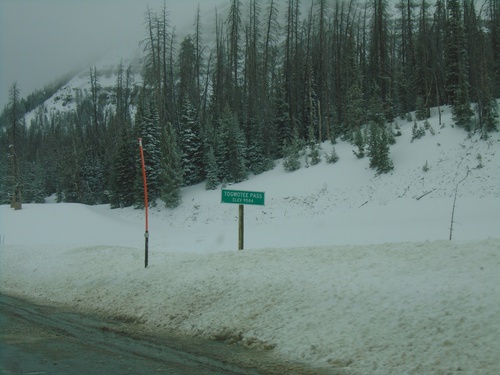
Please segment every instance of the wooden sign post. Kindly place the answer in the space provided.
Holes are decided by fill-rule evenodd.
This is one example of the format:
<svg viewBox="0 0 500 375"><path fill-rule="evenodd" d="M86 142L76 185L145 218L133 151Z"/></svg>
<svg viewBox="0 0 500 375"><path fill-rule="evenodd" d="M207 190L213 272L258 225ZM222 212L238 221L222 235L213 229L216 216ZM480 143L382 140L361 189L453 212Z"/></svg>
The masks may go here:
<svg viewBox="0 0 500 375"><path fill-rule="evenodd" d="M223 189L222 192L221 203L227 203L238 204L239 208L238 233L238 250L243 250L244 246L244 204L253 205L264 205L265 201L265 193L263 192L244 191L234 190L229 190Z"/></svg>
<svg viewBox="0 0 500 375"><path fill-rule="evenodd" d="M238 235L238 250L243 250L244 246L244 205L240 204L239 206Z"/></svg>

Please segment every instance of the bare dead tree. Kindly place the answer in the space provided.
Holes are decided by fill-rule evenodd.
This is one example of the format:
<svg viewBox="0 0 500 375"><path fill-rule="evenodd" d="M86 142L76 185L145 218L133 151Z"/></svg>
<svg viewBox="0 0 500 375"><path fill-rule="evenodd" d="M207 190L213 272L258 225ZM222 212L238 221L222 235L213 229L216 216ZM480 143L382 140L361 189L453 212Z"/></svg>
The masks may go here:
<svg viewBox="0 0 500 375"><path fill-rule="evenodd" d="M458 190L459 185L468 177L469 173L469 169L467 169L467 172L464 178L459 181L456 186L455 189L454 199L453 204L452 211L450 228L449 239L451 242L452 238L453 228L453 224L455 223L454 219L456 204L456 202Z"/></svg>

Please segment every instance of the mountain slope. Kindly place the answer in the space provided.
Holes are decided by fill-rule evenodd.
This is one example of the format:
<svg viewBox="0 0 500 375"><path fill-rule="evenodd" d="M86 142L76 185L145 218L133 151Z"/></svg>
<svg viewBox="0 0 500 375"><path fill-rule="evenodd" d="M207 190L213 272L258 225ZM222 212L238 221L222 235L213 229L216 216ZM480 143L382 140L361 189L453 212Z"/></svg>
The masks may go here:
<svg viewBox="0 0 500 375"><path fill-rule="evenodd" d="M233 189L266 191L266 206L245 206L245 251L237 251L237 205L221 204L221 190L206 191L203 184L183 189L182 206L169 210L160 205L150 210L150 255L148 268L144 270L144 211L130 208L112 210L107 206L88 206L73 204L24 205L22 211L13 211L7 206L1 206L0 291L37 301L68 306L76 309L130 318L143 328L158 333L170 331L270 351L286 359L328 369L334 374L499 374L500 285L497 278L500 271L500 133L493 133L487 142L452 125L449 108L442 113L444 127L439 125L436 113L429 121L435 135L429 130L423 138L411 141L413 123L399 122L402 134L391 148L394 171L378 176L365 159L356 159L352 145L341 141L334 146L340 158L334 165L325 162L290 173L284 171L280 160L273 170L233 185ZM453 241L448 241L455 194ZM324 142L322 152L328 155L332 145Z"/></svg>

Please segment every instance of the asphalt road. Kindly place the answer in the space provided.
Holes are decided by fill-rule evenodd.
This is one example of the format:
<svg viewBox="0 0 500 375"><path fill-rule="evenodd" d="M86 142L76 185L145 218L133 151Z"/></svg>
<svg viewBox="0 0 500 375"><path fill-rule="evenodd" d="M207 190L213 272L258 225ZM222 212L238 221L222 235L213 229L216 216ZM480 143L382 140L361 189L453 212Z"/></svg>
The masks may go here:
<svg viewBox="0 0 500 375"><path fill-rule="evenodd" d="M44 374L58 375L127 374L169 374L182 375L239 374L243 375L266 374L325 374L326 372L310 369L300 364L279 362L272 352L254 351L218 342L179 337L153 336L140 330L135 323L93 316L89 316L52 307L35 305L27 302L0 294L0 375L23 374L27 375Z"/></svg>

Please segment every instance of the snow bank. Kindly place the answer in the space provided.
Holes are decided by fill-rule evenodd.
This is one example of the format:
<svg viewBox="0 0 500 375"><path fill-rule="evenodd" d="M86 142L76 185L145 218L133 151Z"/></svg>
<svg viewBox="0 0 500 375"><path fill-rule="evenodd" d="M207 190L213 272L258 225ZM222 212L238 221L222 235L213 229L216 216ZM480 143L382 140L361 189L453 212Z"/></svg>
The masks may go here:
<svg viewBox="0 0 500 375"><path fill-rule="evenodd" d="M41 301L62 304L88 311L131 318L158 332L172 330L185 334L226 341L266 350L273 349L290 359L334 369L342 368L350 374L435 374L459 372L465 374L500 374L500 286L498 279L500 268L500 239L461 243L445 241L357 246L318 247L287 249L269 249L201 255L157 253L148 269L141 268L143 252L134 248L102 246L64 247L2 246L1 251L1 292Z"/></svg>

